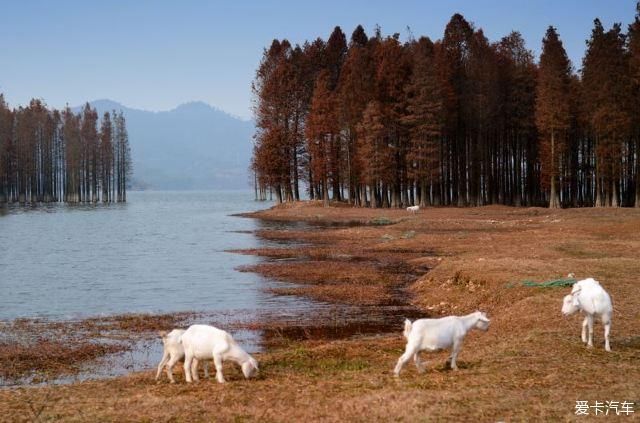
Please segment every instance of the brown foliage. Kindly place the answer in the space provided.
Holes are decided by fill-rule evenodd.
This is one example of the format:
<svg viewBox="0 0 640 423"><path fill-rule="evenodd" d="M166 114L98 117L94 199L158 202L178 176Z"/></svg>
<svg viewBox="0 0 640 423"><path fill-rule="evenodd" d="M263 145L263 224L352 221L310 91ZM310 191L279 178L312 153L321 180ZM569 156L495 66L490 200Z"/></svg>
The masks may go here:
<svg viewBox="0 0 640 423"><path fill-rule="evenodd" d="M276 41L266 52L254 83L258 129L253 166L261 191L273 190L278 201L298 200L298 182L305 182L310 198L347 202L364 207L404 207L410 205L482 205L487 204L571 206L630 206L640 202L637 153L640 148L637 113L638 70L637 23L630 25L628 44L618 24L605 33L598 21L584 62L582 80L573 71L556 30L550 26L543 40L542 53L538 66L519 33L514 32L494 43L458 13L446 25L442 40L433 42L425 38L401 42L398 34L384 37L379 28L370 39L361 26L357 27L348 46L340 27L334 30L326 43L320 39L293 49L286 40ZM302 66L295 66L296 51Z"/></svg>

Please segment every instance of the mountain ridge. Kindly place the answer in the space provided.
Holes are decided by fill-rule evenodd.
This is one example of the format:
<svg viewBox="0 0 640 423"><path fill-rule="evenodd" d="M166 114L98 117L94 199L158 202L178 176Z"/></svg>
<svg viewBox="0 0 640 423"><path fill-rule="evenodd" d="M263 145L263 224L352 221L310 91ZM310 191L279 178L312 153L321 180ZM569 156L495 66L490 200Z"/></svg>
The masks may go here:
<svg viewBox="0 0 640 423"><path fill-rule="evenodd" d="M150 111L128 107L112 99L97 99L88 103L102 116L106 111L122 111L126 119L132 155L134 187L164 190L240 189L249 187L249 173L248 169L252 152L252 139L254 125L252 121L233 116L222 110L201 101L191 101L177 105L174 109L163 111ZM83 105L72 108L76 112L82 109Z"/></svg>

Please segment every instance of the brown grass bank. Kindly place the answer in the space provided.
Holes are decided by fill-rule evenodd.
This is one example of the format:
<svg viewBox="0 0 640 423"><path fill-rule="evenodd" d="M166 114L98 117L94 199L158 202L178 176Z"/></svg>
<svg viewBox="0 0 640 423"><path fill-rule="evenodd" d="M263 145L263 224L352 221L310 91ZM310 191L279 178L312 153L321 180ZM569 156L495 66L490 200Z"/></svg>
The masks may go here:
<svg viewBox="0 0 640 423"><path fill-rule="evenodd" d="M462 209L429 209L412 216L404 211L319 207L307 203L275 208L252 215L263 219L310 222L287 230L263 229L259 235L272 240L289 239L301 242L297 247L246 251L273 259L250 270L298 283L291 293L340 303L382 305L409 300L427 314L465 313L479 308L488 312L493 321L489 332L470 334L460 356L460 372L445 370L446 352L424 354L429 369L422 375L409 366L398 381L390 373L404 345L399 333L331 341L298 341L286 343L258 357L262 369L258 380L244 382L238 370L229 365L227 386L206 380L195 386L154 384L149 371L111 380L0 391L0 420L129 420L222 421L379 420L530 421L587 420L574 415L575 401L634 401L636 413L640 412L640 297L637 292L640 269L640 209L577 209L550 211L545 209L494 207ZM603 351L601 325L596 325L594 349L588 349L579 342L580 317L563 318L560 313L561 300L568 288L530 288L517 283L524 280L542 281L564 276L571 271L578 277L595 276L611 293L615 308L610 353Z"/></svg>

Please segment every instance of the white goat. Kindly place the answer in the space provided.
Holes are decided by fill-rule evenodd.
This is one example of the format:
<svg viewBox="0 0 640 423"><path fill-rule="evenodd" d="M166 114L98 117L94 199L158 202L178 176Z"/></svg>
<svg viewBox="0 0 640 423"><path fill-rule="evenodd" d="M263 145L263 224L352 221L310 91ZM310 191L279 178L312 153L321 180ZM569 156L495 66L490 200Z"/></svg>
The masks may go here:
<svg viewBox="0 0 640 423"><path fill-rule="evenodd" d="M158 382L163 368L166 366L166 373L171 383L175 383L175 380L173 376L173 367L176 363L184 358L184 348L180 342L180 338L186 331L182 329L175 329L170 332L160 331L159 333L162 339L163 345L163 356L157 368L156 379ZM209 378L208 363L205 361L204 366L205 377ZM194 360L195 371L197 372L198 360Z"/></svg>
<svg viewBox="0 0 640 423"><path fill-rule="evenodd" d="M432 351L452 347L451 362L451 369L458 370L456 360L464 338L468 331L474 328L487 331L490 321L484 312L477 311L465 316L451 316L435 319L420 319L413 322L406 320L403 335L408 340L405 351L399 359L394 371L395 376L399 376L401 369L412 357L419 372L425 372L419 357L420 352L426 350Z"/></svg>
<svg viewBox="0 0 640 423"><path fill-rule="evenodd" d="M565 296L563 301L562 312L565 316L571 315L579 310L586 315L582 325L582 329L581 338L589 347L593 347L593 330L594 318L597 314L604 325L605 351L611 351L610 347L609 336L613 311L612 301L609 295L599 283L592 278L588 278L575 283L572 288L571 294ZM588 340L587 337L587 326L588 328Z"/></svg>
<svg viewBox="0 0 640 423"><path fill-rule="evenodd" d="M225 381L222 371L223 361L230 360L240 365L245 378L249 378L255 376L258 370L258 362L242 349L235 341L229 333L211 326L205 325L191 325L180 338L185 354L185 362L184 366L185 370L186 380L189 384L193 380L198 381L198 377L197 372L189 372L188 369L193 369L192 364L194 360L208 360L213 359L216 370L216 377L219 383L224 383Z"/></svg>
<svg viewBox="0 0 640 423"><path fill-rule="evenodd" d="M412 213L414 214L418 212L420 208L418 205L414 205L416 206L411 206L407 207L407 211Z"/></svg>

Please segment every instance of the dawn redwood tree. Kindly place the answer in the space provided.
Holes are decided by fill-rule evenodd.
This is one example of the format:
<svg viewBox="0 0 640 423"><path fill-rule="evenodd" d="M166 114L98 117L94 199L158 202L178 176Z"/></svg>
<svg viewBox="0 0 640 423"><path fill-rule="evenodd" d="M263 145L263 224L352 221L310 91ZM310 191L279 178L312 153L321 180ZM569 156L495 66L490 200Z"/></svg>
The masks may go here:
<svg viewBox="0 0 640 423"><path fill-rule="evenodd" d="M361 120L364 109L375 94L374 64L371 52L372 48L362 26L358 26L353 32L347 56L341 70L338 87L339 119L344 135L346 160L348 189L350 202L364 206L367 202L365 186L357 182L362 180L361 169L357 164L356 158L359 153L357 149L357 126Z"/></svg>
<svg viewBox="0 0 640 423"><path fill-rule="evenodd" d="M306 41L303 46L303 55L304 69L302 73L304 82L302 101L302 106L304 110L302 117L302 126L305 126L318 74L321 70L325 68L326 56L326 43L320 37L310 43ZM309 152L304 149L307 141L306 138L302 140L302 150L300 160L300 167L303 175L302 179L306 181L307 185L307 189L310 199L321 198L319 184L315 184L312 169L312 165ZM301 132L304 138L304 128Z"/></svg>
<svg viewBox="0 0 640 423"><path fill-rule="evenodd" d="M98 148L98 135L97 126L98 116L96 111L87 103L84 107L82 113L80 134L82 147L82 202L97 202L97 198L98 174L97 170Z"/></svg>
<svg viewBox="0 0 640 423"><path fill-rule="evenodd" d="M63 137L65 144L65 201L71 203L76 203L80 201L80 194L81 188L80 184L81 162L81 148L80 125L80 117L76 115L67 107L63 113Z"/></svg>
<svg viewBox="0 0 640 423"><path fill-rule="evenodd" d="M617 207L621 203L622 168L624 152L628 148L627 143L631 134L631 117L629 112L633 104L630 95L631 81L629 73L628 55L625 50L625 37L621 32L620 24L616 24L606 33L600 21L596 18L591 37L587 43L587 49L582 68L584 101L590 131L595 142L596 176L595 174L596 206Z"/></svg>
<svg viewBox="0 0 640 423"><path fill-rule="evenodd" d="M325 206L329 205L329 184L339 177L335 172L339 168L339 164L334 162L338 159L334 150L339 136L337 115L336 98L335 92L331 90L331 74L326 68L318 76L315 87L310 110L306 125L307 151L309 152L315 183L320 185L321 197ZM334 188L333 193L334 199L340 198L335 182L331 184Z"/></svg>
<svg viewBox="0 0 640 423"><path fill-rule="evenodd" d="M15 154L13 140L13 133L14 117L12 112L4 100L4 96L0 93L0 203L15 200L14 172L13 171L15 163Z"/></svg>
<svg viewBox="0 0 640 423"><path fill-rule="evenodd" d="M539 180L538 170L539 165L535 123L535 109L537 69L532 52L526 48L524 40L519 32L513 32L507 36L502 38L497 47L500 88L498 103L501 111L501 115L497 119L503 142L510 147L513 166L512 176L513 180L512 205L519 206L524 204L533 205L537 203ZM490 149L487 160L491 169L488 180L493 181L500 179L495 172L496 166L490 164L495 158L494 151L498 150L497 139L490 143ZM491 194L493 203L497 202L498 193L494 183L492 185Z"/></svg>
<svg viewBox="0 0 640 423"><path fill-rule="evenodd" d="M99 137L100 178L102 187L102 202L107 203L112 202L112 177L114 156L113 137L113 124L111 120L111 115L109 112L105 112L102 119L101 127Z"/></svg>
<svg viewBox="0 0 640 423"><path fill-rule="evenodd" d="M332 93L337 92L338 84L347 52L347 47L346 36L339 26L336 26L330 36L327 42L325 52L325 65L328 72L328 87ZM337 201L342 201L343 166L341 166L343 159L343 152L346 148L343 144L344 140L340 133L335 136L330 138L330 167L333 197Z"/></svg>
<svg viewBox="0 0 640 423"><path fill-rule="evenodd" d="M125 118L122 112L114 114L114 132L115 156L115 165L117 185L117 202L126 202L126 190L129 178L132 172L131 159L128 135Z"/></svg>
<svg viewBox="0 0 640 423"><path fill-rule="evenodd" d="M470 39L467 78L467 90L465 94L465 149L467 153L467 160L464 164L468 180L467 196L466 201L473 206L485 205L487 188L482 182L488 180L489 161L487 155L489 148L490 142L495 140L497 131L496 124L499 114L499 92L500 86L498 60L498 55L494 45L490 45L482 30L476 30ZM505 160L499 170L500 178L493 179L500 181L499 197L502 203L511 204L513 191L513 160ZM511 158L513 155L512 146L503 139L499 151L501 155Z"/></svg>
<svg viewBox="0 0 640 423"><path fill-rule="evenodd" d="M557 208L561 206L557 184L560 154L566 145L566 139L570 118L570 84L571 66L561 41L554 27L550 26L547 31L542 43L542 52L540 60L537 90L536 113L536 124L541 136L541 144L544 156L543 163L543 170L550 182L549 208Z"/></svg>
<svg viewBox="0 0 640 423"><path fill-rule="evenodd" d="M372 100L364 110L361 122L357 127L358 135L358 165L361 169L365 184L369 186L370 194L370 207L374 208L391 206L388 194L388 187L393 180L393 164L394 148L387 140L387 131L385 127L383 108L379 101Z"/></svg>
<svg viewBox="0 0 640 423"><path fill-rule="evenodd" d="M446 203L461 206L466 204L467 171L466 173L467 155L466 145L467 139L468 109L471 105L467 102L468 96L468 77L467 73L471 38L473 34L473 27L459 14L454 14L446 26L442 42L446 66L445 77L451 87L453 92L450 103L445 106L446 114L446 130L445 134L447 150L445 156L448 162L446 166L449 170L447 197Z"/></svg>
<svg viewBox="0 0 640 423"><path fill-rule="evenodd" d="M633 101L631 107L636 112L631 114L632 118L633 137L635 138L635 198L634 203L636 208L640 208L640 0L636 5L636 13L634 22L629 26L628 37L628 43L630 70L631 90L630 94Z"/></svg>
<svg viewBox="0 0 640 423"><path fill-rule="evenodd" d="M253 167L260 181L268 185L270 189L275 191L277 202L283 202L283 192L291 191L282 186L288 183L289 171L289 166L286 154L289 145L288 132L284 129L288 126L286 106L286 81L282 77L285 59L291 47L289 42L274 40L269 49L265 50L261 63L256 73L256 77L252 86L252 90L256 98L254 109L257 130L255 138Z"/></svg>
<svg viewBox="0 0 640 423"><path fill-rule="evenodd" d="M382 114L382 121L385 127L385 139L392 152L391 159L393 163L392 179L386 187L391 193L391 207L400 207L409 202L407 196L409 185L407 177L406 155L408 147L408 137L406 125L401 121L406 112L406 103L405 88L411 73L411 58L404 46L399 41L399 34L394 34L394 36L385 38L377 43L374 55L376 66L376 94Z"/></svg>
<svg viewBox="0 0 640 423"><path fill-rule="evenodd" d="M440 64L437 59L437 55L441 53L441 44L434 44L429 38L421 37L413 48L413 71L409 82L406 88L407 98L407 113L402 120L409 126L410 146L407 159L409 164L409 176L415 179L419 186L419 205L424 208L431 203L430 199L432 195L439 199L439 170L440 146L444 123L444 98L451 95L451 89L440 78Z"/></svg>

